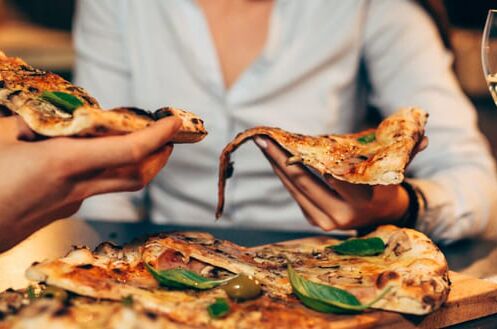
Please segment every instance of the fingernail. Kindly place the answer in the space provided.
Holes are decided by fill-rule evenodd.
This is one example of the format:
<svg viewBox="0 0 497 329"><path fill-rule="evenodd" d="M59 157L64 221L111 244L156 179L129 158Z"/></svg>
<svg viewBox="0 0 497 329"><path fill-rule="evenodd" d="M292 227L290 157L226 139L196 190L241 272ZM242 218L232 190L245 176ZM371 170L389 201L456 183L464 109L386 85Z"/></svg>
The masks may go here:
<svg viewBox="0 0 497 329"><path fill-rule="evenodd" d="M256 144L260 147L264 149L266 149L268 145L266 141L263 138L259 137L255 137L254 140Z"/></svg>

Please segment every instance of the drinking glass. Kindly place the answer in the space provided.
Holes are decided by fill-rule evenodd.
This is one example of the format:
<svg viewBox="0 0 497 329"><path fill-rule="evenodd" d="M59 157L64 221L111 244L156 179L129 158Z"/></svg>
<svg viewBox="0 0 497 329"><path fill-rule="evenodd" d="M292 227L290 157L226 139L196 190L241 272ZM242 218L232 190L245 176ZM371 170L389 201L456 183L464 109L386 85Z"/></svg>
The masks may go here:
<svg viewBox="0 0 497 329"><path fill-rule="evenodd" d="M482 55L482 63L483 69L485 76L489 89L494 101L497 106L497 10L493 9L489 10L483 34L481 51Z"/></svg>

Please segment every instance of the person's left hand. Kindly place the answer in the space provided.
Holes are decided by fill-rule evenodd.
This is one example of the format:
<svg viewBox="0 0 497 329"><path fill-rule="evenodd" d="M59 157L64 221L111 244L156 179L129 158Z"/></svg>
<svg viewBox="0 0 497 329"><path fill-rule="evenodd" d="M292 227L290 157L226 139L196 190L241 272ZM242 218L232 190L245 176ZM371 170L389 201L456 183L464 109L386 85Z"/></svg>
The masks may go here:
<svg viewBox="0 0 497 329"><path fill-rule="evenodd" d="M390 223L394 223L402 218L407 211L409 203L409 197L406 190L400 185L372 185L353 184L327 176L324 180L314 174L304 166L300 164L287 165L288 154L270 139L262 137L256 137L255 142L263 152L271 164L274 171L300 207L308 221L313 225L327 231L335 229L352 229ZM425 149L427 142L425 138L417 150Z"/></svg>

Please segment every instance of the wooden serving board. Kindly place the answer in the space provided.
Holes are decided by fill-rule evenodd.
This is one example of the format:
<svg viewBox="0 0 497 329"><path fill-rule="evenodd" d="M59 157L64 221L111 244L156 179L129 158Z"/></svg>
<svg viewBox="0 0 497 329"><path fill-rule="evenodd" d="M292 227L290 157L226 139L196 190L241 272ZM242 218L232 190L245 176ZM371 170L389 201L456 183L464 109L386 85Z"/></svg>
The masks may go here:
<svg viewBox="0 0 497 329"><path fill-rule="evenodd" d="M441 328L488 316L497 313L497 284L492 282L450 271L449 275L451 282L451 290L449 294L447 302L438 310L430 314L425 316L403 315L395 312L379 311L375 310L357 315L341 316L337 318L337 328L343 329L362 328L380 328L399 329L422 328L430 329L437 328ZM280 244L291 245L295 244L302 245L318 245L329 244L335 240L328 237L312 237L304 239L295 240L279 243Z"/></svg>

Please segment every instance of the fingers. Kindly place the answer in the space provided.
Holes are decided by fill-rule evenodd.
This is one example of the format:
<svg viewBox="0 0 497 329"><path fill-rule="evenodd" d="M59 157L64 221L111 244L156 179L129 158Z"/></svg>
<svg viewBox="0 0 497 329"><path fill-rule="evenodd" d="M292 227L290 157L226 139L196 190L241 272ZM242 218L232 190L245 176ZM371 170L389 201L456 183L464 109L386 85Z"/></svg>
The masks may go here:
<svg viewBox="0 0 497 329"><path fill-rule="evenodd" d="M58 148L63 152L64 165L69 166L73 172L83 172L105 168L120 167L141 162L148 156L167 144L174 136L181 126L181 120L175 117L169 117L159 121L144 129L127 135L96 138L90 139L62 139L48 141L58 144Z"/></svg>
<svg viewBox="0 0 497 329"><path fill-rule="evenodd" d="M9 143L14 142L17 140L17 125L15 117L7 117L5 118L0 118L0 142L5 142Z"/></svg>
<svg viewBox="0 0 497 329"><path fill-rule="evenodd" d="M340 195L334 191L322 181L300 165L287 165L288 156L274 143L268 139L257 137L256 142L267 157L281 170L298 189L322 211L328 215L339 212L350 211L347 203L342 201Z"/></svg>
<svg viewBox="0 0 497 329"><path fill-rule="evenodd" d="M427 148L429 143L429 139L425 136L424 136L420 143L418 145L415 151L415 153L421 152Z"/></svg>
<svg viewBox="0 0 497 329"><path fill-rule="evenodd" d="M329 211L331 207L336 206L336 202L340 202L335 198L336 196L333 191L327 189L323 182L299 165L286 165L287 155L276 145L271 140L259 138L255 139L256 143L261 149L272 165L274 171L299 205L308 219L315 225L319 226L324 230L333 230L336 226Z"/></svg>
<svg viewBox="0 0 497 329"><path fill-rule="evenodd" d="M19 140L32 141L37 139L37 135L31 130L25 122L20 116L16 116L17 125L18 133L17 137Z"/></svg>
<svg viewBox="0 0 497 329"><path fill-rule="evenodd" d="M134 191L139 190L146 186L160 171L166 164L173 149L173 145L166 145L159 151L149 156L138 165L131 165L123 167L106 170L90 179L81 178L73 192L73 199L83 199L95 195L113 192Z"/></svg>
<svg viewBox="0 0 497 329"><path fill-rule="evenodd" d="M354 184L339 180L330 175L326 175L325 179L328 183L347 203L355 205L360 205L365 204L369 202L373 199L374 193L373 186L362 184Z"/></svg>
<svg viewBox="0 0 497 329"><path fill-rule="evenodd" d="M322 211L298 189L281 169L271 161L270 162L272 167L275 173L280 179L285 187L289 192L298 204L303 212L308 221L313 225L317 226L326 231L330 231L336 227L334 220Z"/></svg>

